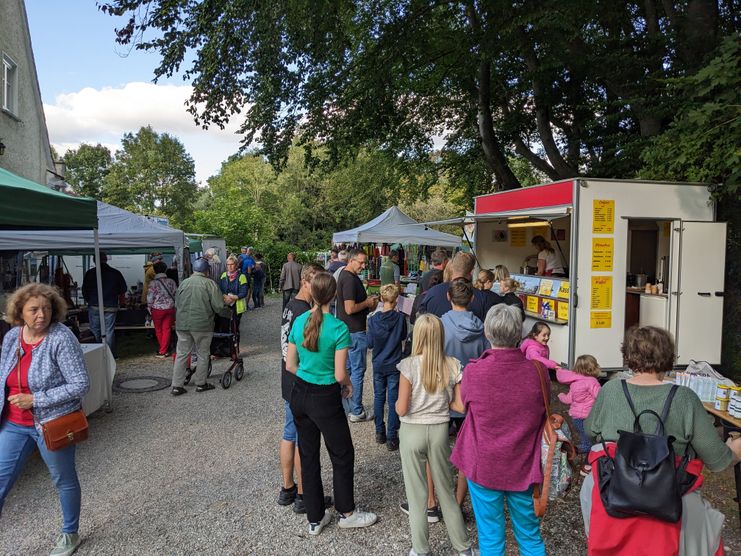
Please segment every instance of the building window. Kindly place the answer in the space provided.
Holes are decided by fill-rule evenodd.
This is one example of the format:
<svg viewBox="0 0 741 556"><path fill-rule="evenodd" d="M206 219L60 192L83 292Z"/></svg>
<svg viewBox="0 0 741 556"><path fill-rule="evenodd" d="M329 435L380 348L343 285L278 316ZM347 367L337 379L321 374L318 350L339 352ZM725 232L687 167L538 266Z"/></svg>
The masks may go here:
<svg viewBox="0 0 741 556"><path fill-rule="evenodd" d="M17 115L17 102L18 76L17 65L8 55L2 55L2 109Z"/></svg>

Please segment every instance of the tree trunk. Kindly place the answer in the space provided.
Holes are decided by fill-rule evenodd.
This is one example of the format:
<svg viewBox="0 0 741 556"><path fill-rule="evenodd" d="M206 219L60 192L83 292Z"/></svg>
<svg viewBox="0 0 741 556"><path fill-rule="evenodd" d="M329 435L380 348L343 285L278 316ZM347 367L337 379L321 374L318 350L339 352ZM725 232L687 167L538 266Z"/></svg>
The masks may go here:
<svg viewBox="0 0 741 556"><path fill-rule="evenodd" d="M496 177L496 190L507 190L520 188L521 184L510 169L502 148L495 134L491 109L491 63L487 60L481 60L479 68L478 104L478 125L485 161Z"/></svg>

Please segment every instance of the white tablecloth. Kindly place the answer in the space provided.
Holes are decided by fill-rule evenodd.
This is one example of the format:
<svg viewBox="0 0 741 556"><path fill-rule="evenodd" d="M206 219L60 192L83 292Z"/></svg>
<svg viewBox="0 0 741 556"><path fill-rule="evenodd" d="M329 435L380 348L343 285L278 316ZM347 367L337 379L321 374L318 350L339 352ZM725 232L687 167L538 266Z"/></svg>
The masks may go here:
<svg viewBox="0 0 741 556"><path fill-rule="evenodd" d="M99 409L104 405L106 400L111 398L113 380L116 372L116 363L107 345L103 344L81 344L90 381L90 389L82 401L82 407L86 415L88 415ZM108 379L107 381L104 373L106 358L108 367Z"/></svg>

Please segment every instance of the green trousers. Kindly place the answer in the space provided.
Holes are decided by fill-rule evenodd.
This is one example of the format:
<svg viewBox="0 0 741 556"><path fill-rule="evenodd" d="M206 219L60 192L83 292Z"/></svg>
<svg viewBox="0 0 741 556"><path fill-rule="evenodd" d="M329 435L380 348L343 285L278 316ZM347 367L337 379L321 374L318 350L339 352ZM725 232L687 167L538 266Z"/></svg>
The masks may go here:
<svg viewBox="0 0 741 556"><path fill-rule="evenodd" d="M409 506L409 520L412 538L412 546L415 552L422 554L430 552L427 516L427 491L426 464L429 463L436 493L451 543L456 551L461 552L471 547L471 543L460 508L455 500L452 468L449 460L451 452L448 436L448 423L429 425L411 424L402 422L399 433L400 451L406 494Z"/></svg>

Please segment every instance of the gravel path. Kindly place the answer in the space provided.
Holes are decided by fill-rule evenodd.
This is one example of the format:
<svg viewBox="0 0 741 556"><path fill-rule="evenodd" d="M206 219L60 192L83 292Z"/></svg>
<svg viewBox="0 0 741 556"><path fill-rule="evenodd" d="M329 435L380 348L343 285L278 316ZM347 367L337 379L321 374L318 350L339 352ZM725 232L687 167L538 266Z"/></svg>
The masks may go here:
<svg viewBox="0 0 741 556"><path fill-rule="evenodd" d="M359 506L379 514L379 522L367 530L340 530L334 521L319 537L308 537L305 517L274 503L280 483L277 455L283 417L279 386L279 344L280 300L270 299L266 308L248 313L243 322L243 345L247 375L232 387L199 394L191 387L187 395L173 399L168 389L142 394L114 393L113 413L98 412L90 418L91 438L78 448L78 469L83 490L81 534L84 539L78 554L251 554L270 555L285 554L400 555L409 552L410 538L407 520L397 507L404 497L399 455L375 443L372 422L351 425L356 451L356 500ZM49 553L61 521L57 498L44 465L37 456L26 465L23 475L7 499L0 527L0 554L27 555ZM573 492L553 505L542 525L550 555L580 555L586 553L577 493ZM119 359L118 377L157 376L170 377L171 363L142 355ZM432 548L436 554L452 553L443 523L430 525ZM735 552L740 546L738 524L731 502L726 540ZM324 453L325 489L331 489L331 467ZM214 373L220 373L227 361L214 361ZM366 405L372 397L370 380L366 381ZM725 490L733 483L728 472L722 478ZM469 505L466 510L474 539L475 529ZM716 494L719 501L727 501L728 492ZM517 554L511 542L508 554Z"/></svg>

